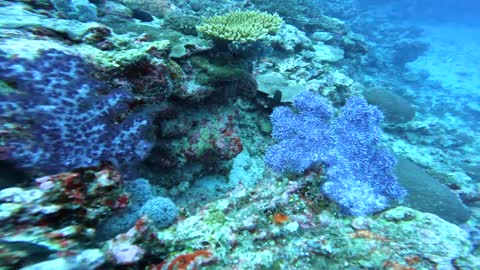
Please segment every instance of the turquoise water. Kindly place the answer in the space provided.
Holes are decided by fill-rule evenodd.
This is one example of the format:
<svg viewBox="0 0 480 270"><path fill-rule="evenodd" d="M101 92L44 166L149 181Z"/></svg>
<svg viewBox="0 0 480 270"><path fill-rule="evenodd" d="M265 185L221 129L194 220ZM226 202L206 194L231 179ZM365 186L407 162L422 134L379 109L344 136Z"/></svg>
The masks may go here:
<svg viewBox="0 0 480 270"><path fill-rule="evenodd" d="M453 1L295 0L117 0L54 0L0 1L0 269L448 269L480 269L480 162L478 137L480 113L480 5L472 0Z"/></svg>

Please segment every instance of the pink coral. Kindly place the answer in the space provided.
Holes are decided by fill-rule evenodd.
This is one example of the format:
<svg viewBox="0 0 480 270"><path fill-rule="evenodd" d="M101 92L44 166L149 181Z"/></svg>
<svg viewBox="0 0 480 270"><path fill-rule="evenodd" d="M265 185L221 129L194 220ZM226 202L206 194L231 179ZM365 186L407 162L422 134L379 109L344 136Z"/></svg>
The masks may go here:
<svg viewBox="0 0 480 270"><path fill-rule="evenodd" d="M112 256L116 264L124 265L127 264L131 264L136 262L142 258L145 252L142 248L138 247L138 246L127 243L117 243L110 249L110 253Z"/></svg>

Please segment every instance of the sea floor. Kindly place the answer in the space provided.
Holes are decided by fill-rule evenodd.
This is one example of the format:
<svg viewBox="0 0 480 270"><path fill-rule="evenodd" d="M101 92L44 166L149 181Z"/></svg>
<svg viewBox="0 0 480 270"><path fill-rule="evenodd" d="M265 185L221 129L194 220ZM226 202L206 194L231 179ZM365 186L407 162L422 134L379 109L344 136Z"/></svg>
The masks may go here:
<svg viewBox="0 0 480 270"><path fill-rule="evenodd" d="M477 193L480 161L478 155L480 148L477 139L480 131L477 124L480 113L480 71L478 67L480 63L480 29L466 25L452 24L418 25L425 30L421 40L429 45L428 50L414 61L407 64L406 68L415 73L429 73L428 78L415 84L404 84L407 94L415 104L417 111L414 121L409 122L401 134L393 135L390 139L391 145L396 153L400 153L429 169L431 173L441 176L446 184L458 183L464 187L469 186L471 191Z"/></svg>
<svg viewBox="0 0 480 270"><path fill-rule="evenodd" d="M422 40L430 44L430 46L426 53L407 65L408 68L415 71L427 71L429 74L428 80L437 81L445 88L459 94L475 94L480 95L480 28L467 25L457 24L439 24L433 25L421 25L425 32Z"/></svg>

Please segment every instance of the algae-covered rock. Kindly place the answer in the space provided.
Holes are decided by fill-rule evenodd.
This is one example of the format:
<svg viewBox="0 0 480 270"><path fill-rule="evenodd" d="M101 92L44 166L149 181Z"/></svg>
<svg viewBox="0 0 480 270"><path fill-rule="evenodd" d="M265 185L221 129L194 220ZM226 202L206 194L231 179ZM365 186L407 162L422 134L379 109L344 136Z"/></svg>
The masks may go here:
<svg viewBox="0 0 480 270"><path fill-rule="evenodd" d="M174 13L177 9L175 5L171 1L167 0L120 0L120 2L129 8L133 10L137 9L142 10L149 13L154 16L161 17L165 17Z"/></svg>
<svg viewBox="0 0 480 270"><path fill-rule="evenodd" d="M241 185L230 192L228 198L207 204L202 212L180 221L172 227L157 234L157 238L162 240L162 244L171 247L197 249L204 246L210 246L217 258L215 269L227 269L234 265L241 269L302 269L470 269L478 269L480 261L472 255L472 244L468 239L468 234L459 227L444 220L433 214L425 213L406 207L396 207L374 217L347 217L325 210L317 214L312 213L296 193L298 183L290 182L287 186L277 183L262 184L255 189L254 198L250 198ZM270 217L264 213L273 209L282 208L284 213L288 213L288 220L281 223L272 222ZM297 260L304 255L306 260ZM180 247L175 243L183 243Z"/></svg>
<svg viewBox="0 0 480 270"><path fill-rule="evenodd" d="M286 79L279 73L275 72L272 72L260 75L257 75L256 78L258 85L258 91L262 92L266 94L271 98L275 98L276 92L281 92L281 102L292 102L295 96L300 92L306 89L304 85L298 85L295 81Z"/></svg>
<svg viewBox="0 0 480 270"><path fill-rule="evenodd" d="M23 270L31 270L54 269L96 269L106 262L106 257L104 253L99 249L88 249L78 253L74 253L63 256L59 258L47 260L26 267L22 267Z"/></svg>
<svg viewBox="0 0 480 270"><path fill-rule="evenodd" d="M0 6L0 16L2 19L2 23L0 24L0 28L9 29L40 28L45 28L59 33L66 34L71 40L79 41L88 35L94 33L94 34L107 36L110 35L110 31L108 27L94 22L83 23L79 21L51 18L44 15L34 13L30 11L28 6L19 3Z"/></svg>
<svg viewBox="0 0 480 270"><path fill-rule="evenodd" d="M271 122L268 118L264 117L259 117L261 118L258 118L256 123L261 132L265 134L271 134L273 128Z"/></svg>
<svg viewBox="0 0 480 270"><path fill-rule="evenodd" d="M92 51L92 60L99 66L108 70L117 68L122 67L126 67L132 65L133 63L137 63L141 60L146 58L152 50L160 51L166 51L170 50L171 46L170 42L167 40L160 40L158 41L141 43L131 48L126 48L122 50L110 51L105 51L95 50L95 52Z"/></svg>
<svg viewBox="0 0 480 270"><path fill-rule="evenodd" d="M199 17L193 16L168 16L164 21L163 27L164 26L187 35L196 35L197 33L196 27L200 24L201 20Z"/></svg>
<svg viewBox="0 0 480 270"><path fill-rule="evenodd" d="M316 59L320 61L331 62L336 62L343 59L344 57L344 52L342 49L334 47L329 45L321 44L316 44L318 45L313 45L315 52Z"/></svg>
<svg viewBox="0 0 480 270"><path fill-rule="evenodd" d="M174 58L182 58L197 53L209 50L213 48L213 42L195 36L185 35L179 35L174 38L168 38L172 44L172 48L169 57Z"/></svg>
<svg viewBox="0 0 480 270"><path fill-rule="evenodd" d="M239 60L218 57L216 58L210 58L203 56L195 56L190 58L190 62L197 72L196 76L196 80L201 84L208 85L216 82L241 80L242 78L246 78L250 76L247 68L246 63Z"/></svg>
<svg viewBox="0 0 480 270"><path fill-rule="evenodd" d="M435 214L447 221L459 224L466 222L470 217L470 210L464 206L456 194L451 191L450 189L428 174L420 167L407 159L399 156L396 170L396 174L401 185L406 188L409 193L402 204L416 209L421 211Z"/></svg>
<svg viewBox="0 0 480 270"><path fill-rule="evenodd" d="M317 91L322 95L326 97L332 102L337 105L343 105L349 97L354 96L360 95L362 92L364 86L359 83L354 81L353 79L336 69L332 69L334 70L329 70L323 74L319 80L313 80L309 81L310 86Z"/></svg>
<svg viewBox="0 0 480 270"><path fill-rule="evenodd" d="M167 54L171 47L169 40L162 40L133 44L129 44L125 47L120 47L115 50L107 51L103 51L87 44L81 44L70 46L55 40L49 40L41 39L35 40L22 37L17 39L12 37L9 39L4 39L0 41L0 50L10 56L15 55L19 57L31 59L36 58L41 50L52 49L60 50L69 54L82 56L92 61L97 66L103 69L108 70L123 68L138 62L143 59L148 58L150 52L154 50Z"/></svg>
<svg viewBox="0 0 480 270"><path fill-rule="evenodd" d="M74 49L64 44L59 41L52 40L38 39L31 39L23 37L21 34L17 33L16 34L4 39L0 39L0 51L10 57L16 56L22 58L33 59L37 57L42 50L53 49L60 50L70 54L74 54Z"/></svg>
<svg viewBox="0 0 480 270"><path fill-rule="evenodd" d="M317 31L319 32L315 32L311 35L311 39L314 41L319 42L326 42L334 38L332 34L328 32L322 31Z"/></svg>
<svg viewBox="0 0 480 270"><path fill-rule="evenodd" d="M264 12L254 11L235 11L220 16L216 16L206 19L202 24L197 27L197 31L205 35L216 39L228 41L235 41L243 43L252 42L265 38L269 34L274 34L279 30L283 20L277 15Z"/></svg>
<svg viewBox="0 0 480 270"><path fill-rule="evenodd" d="M475 261L469 254L472 249L472 244L468 239L468 234L459 227L443 220L437 216L428 213L424 213L405 207L397 207L386 212L376 219L376 223L372 226L371 230L375 230L382 231L385 238L392 242L396 242L399 246L408 247L408 251L405 255L406 262L414 254L421 257L420 261L429 261L435 264L435 269L476 269L479 267L478 260ZM430 268L423 268L419 262L416 269L432 269ZM466 264L473 268L455 267Z"/></svg>
<svg viewBox="0 0 480 270"><path fill-rule="evenodd" d="M63 16L70 19L85 22L95 21L97 18L97 7L93 4L86 0L50 0L54 7L61 12Z"/></svg>
<svg viewBox="0 0 480 270"><path fill-rule="evenodd" d="M395 124L401 124L406 123L412 120L415 116L415 107L407 100L401 96L394 93L385 89L378 88L372 89L365 92L364 95L366 99L369 103L377 106L381 109L385 116L385 121Z"/></svg>
<svg viewBox="0 0 480 270"><path fill-rule="evenodd" d="M272 46L281 50L291 53L295 52L295 50L300 50L306 47L311 46L311 42L304 32L300 31L299 29L294 26L286 24L277 32L277 34L271 38Z"/></svg>

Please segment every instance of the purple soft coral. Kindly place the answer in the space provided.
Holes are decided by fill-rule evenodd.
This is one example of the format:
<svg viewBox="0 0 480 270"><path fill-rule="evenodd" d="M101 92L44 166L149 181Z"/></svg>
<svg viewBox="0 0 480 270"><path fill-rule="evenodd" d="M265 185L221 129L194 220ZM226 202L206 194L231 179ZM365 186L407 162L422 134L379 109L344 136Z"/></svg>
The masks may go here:
<svg viewBox="0 0 480 270"><path fill-rule="evenodd" d="M18 58L12 59L0 56L0 78L16 88L16 92L6 95L0 95L0 111L3 121L14 123L22 127L22 132L6 139L6 146L11 150L9 158L22 168L29 168L44 172L54 173L78 167L94 166L103 161L110 161L121 167L145 159L153 144L145 138L151 127L149 117L144 114L129 112L128 104L133 100L133 96L127 92L116 90L107 95L99 95L100 90L104 90L102 83L92 77L92 69L82 58L54 50L49 50L40 53L35 59L30 60Z"/></svg>
<svg viewBox="0 0 480 270"><path fill-rule="evenodd" d="M327 168L328 181L324 184L323 189L324 194L337 203L348 213L354 215L363 215L372 213L386 208L389 200L396 200L406 196L406 191L398 183L393 173L396 161L392 154L378 146L382 132L379 125L383 118L382 112L375 107L368 104L363 98L353 97L349 99L338 117L334 117L333 109L326 99L311 92L303 92L295 99L293 109L286 107L277 107L272 114L273 131L272 136L279 142L266 151L266 162L272 169L282 172L293 172L298 173L320 164L325 164Z"/></svg>

